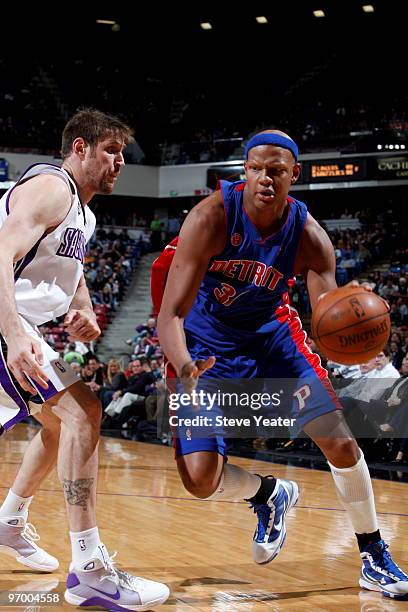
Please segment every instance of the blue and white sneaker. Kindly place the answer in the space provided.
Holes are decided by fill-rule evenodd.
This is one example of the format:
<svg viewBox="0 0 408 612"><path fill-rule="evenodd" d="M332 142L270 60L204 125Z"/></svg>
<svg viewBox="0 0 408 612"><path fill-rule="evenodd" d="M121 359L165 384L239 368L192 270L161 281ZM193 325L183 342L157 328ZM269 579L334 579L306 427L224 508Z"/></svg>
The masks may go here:
<svg viewBox="0 0 408 612"><path fill-rule="evenodd" d="M64 595L66 601L73 605L84 607L94 606L104 609L117 612L124 612L128 610L145 611L159 605L166 601L170 593L169 588L164 584L133 576L114 567L113 559L116 554L110 557L103 544L98 546L89 560L76 568L71 567L67 580L67 589Z"/></svg>
<svg viewBox="0 0 408 612"><path fill-rule="evenodd" d="M252 506L258 517L258 524L254 534L252 548L254 561L259 564L265 564L271 562L279 553L285 541L286 535L285 517L287 513L297 502L299 494L297 482L277 479L275 488L267 503L258 505L254 504Z"/></svg>
<svg viewBox="0 0 408 612"><path fill-rule="evenodd" d="M367 546L360 554L363 564L359 581L360 587L369 590L382 592L385 597L401 600L408 600L408 575L401 570L392 559L390 554L387 550L389 546L382 540Z"/></svg>

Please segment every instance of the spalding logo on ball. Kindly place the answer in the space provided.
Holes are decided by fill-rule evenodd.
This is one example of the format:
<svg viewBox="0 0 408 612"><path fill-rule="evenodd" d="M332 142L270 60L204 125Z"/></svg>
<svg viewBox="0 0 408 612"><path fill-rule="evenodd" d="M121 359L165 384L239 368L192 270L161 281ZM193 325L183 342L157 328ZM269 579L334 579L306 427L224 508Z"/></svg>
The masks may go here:
<svg viewBox="0 0 408 612"><path fill-rule="evenodd" d="M365 363L382 351L388 340L391 329L388 303L379 296L360 287L346 287L330 290L318 303L312 315L312 336L321 352L328 358L338 363L348 365Z"/></svg>

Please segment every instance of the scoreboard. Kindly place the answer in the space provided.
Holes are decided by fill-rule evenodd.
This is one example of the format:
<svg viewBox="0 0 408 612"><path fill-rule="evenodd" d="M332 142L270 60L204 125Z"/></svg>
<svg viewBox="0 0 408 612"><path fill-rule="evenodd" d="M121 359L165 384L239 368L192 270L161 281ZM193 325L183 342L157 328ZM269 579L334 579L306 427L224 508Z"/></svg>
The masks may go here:
<svg viewBox="0 0 408 612"><path fill-rule="evenodd" d="M296 185L326 184L331 183L369 181L408 180L408 154L404 153L394 155L386 156L379 154L375 156L359 157L348 157L332 159L301 160L301 175ZM232 181L246 179L242 162L231 165L220 165L210 167L207 171L207 186L213 191L216 187L217 181L222 179Z"/></svg>
<svg viewBox="0 0 408 612"><path fill-rule="evenodd" d="M366 179L366 160L362 159L352 159L348 160L327 160L316 162L305 162L305 168L302 164L303 178L303 182L328 182L339 181L362 180Z"/></svg>

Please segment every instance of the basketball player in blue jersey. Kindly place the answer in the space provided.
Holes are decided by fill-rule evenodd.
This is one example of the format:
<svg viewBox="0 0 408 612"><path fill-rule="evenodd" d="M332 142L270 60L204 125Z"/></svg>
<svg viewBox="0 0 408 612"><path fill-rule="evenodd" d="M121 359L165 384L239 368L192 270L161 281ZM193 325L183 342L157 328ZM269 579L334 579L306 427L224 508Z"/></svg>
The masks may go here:
<svg viewBox="0 0 408 612"><path fill-rule="evenodd" d="M65 127L62 140L62 167L42 163L31 166L0 201L0 282L2 301L0 312L0 431L5 432L29 414L34 414L44 427L30 443L24 457L22 466L0 510L0 552L13 555L19 562L32 569L50 571L58 568L58 561L36 545L39 536L27 521L28 507L35 491L56 462L65 497L72 549L72 557L65 596L69 604L119 610L147 610L165 601L170 593L166 585L136 577L115 568L100 538L96 522L96 494L101 407L95 395L42 339L37 326L65 313L64 324L71 340L90 341L100 334L83 274L85 247L95 228L95 217L87 205L95 194L110 194L124 164L123 149L133 136L130 128L117 118L92 109L84 109L73 116Z"/></svg>
<svg viewBox="0 0 408 612"><path fill-rule="evenodd" d="M193 389L201 380L210 382L228 378L297 379L299 384L292 410L299 427L304 429L320 448L328 460L336 488L356 534L362 560L360 586L394 598L408 598L408 577L392 560L378 528L373 491L368 468L363 455L345 422L340 408L319 358L305 345L305 334L295 310L289 306L287 282L299 273L306 279L312 309L324 293L336 287L334 250L327 234L308 212L305 204L287 195L299 176L298 149L294 141L284 132L270 130L254 135L247 144L245 166L246 181L221 182L220 189L200 203L189 213L183 226L169 271L158 321L158 330L161 346L186 389ZM258 564L268 563L278 555L286 537L285 516L298 499L298 485L294 482L252 474L226 461L225 443L222 437L215 434L205 438L192 427L179 427L175 441L178 470L185 488L196 497L209 500L247 499L257 514L258 522L253 541L253 557Z"/></svg>

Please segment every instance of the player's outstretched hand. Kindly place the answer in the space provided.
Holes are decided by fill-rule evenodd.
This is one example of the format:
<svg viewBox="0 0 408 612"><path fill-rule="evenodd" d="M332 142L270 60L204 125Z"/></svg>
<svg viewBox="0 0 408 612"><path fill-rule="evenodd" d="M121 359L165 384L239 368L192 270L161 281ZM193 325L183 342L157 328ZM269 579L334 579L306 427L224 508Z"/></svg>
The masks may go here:
<svg viewBox="0 0 408 612"><path fill-rule="evenodd" d="M80 310L72 309L66 314L64 321L64 326L69 335L68 336L68 341L74 341L76 340L84 342L88 342L97 338L101 333L100 329L93 311L89 309Z"/></svg>
<svg viewBox="0 0 408 612"><path fill-rule="evenodd" d="M361 287L365 290L369 292L372 292L372 288L369 283L366 282L360 283L356 280L353 280L346 284L347 287L353 287L358 288L356 287Z"/></svg>
<svg viewBox="0 0 408 612"><path fill-rule="evenodd" d="M7 340L7 365L15 377L22 388L31 394L37 395L38 391L34 385L29 381L28 376L39 384L44 389L48 389L47 379L49 378L40 366L43 365L43 357L40 342L29 335L25 333L19 333Z"/></svg>
<svg viewBox="0 0 408 612"><path fill-rule="evenodd" d="M369 292L372 292L373 290L370 284L366 282L360 283L356 280L354 280L350 282L345 286L356 287L361 287L365 290ZM390 310L390 306L387 300L385 300L382 296L377 296L384 302L389 312Z"/></svg>
<svg viewBox="0 0 408 612"><path fill-rule="evenodd" d="M213 367L216 361L215 357L211 356L206 359L200 359L186 363L181 370L180 375L180 379L182 383L183 387L188 394L195 389L197 385L197 378L207 370Z"/></svg>
<svg viewBox="0 0 408 612"><path fill-rule="evenodd" d="M356 280L352 280L344 286L349 287L357 288L360 287L369 292L372 292L372 288L369 283L366 282L360 283ZM328 294L327 290L326 292L321 293L317 299L317 303L318 302L325 297L324 296Z"/></svg>

